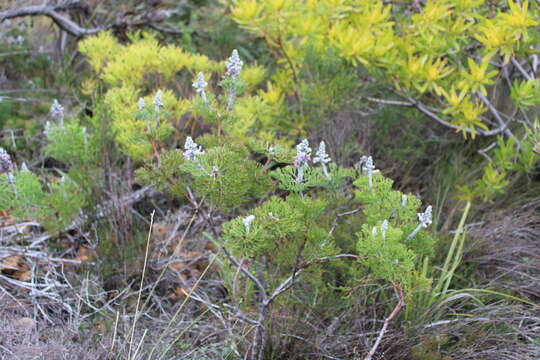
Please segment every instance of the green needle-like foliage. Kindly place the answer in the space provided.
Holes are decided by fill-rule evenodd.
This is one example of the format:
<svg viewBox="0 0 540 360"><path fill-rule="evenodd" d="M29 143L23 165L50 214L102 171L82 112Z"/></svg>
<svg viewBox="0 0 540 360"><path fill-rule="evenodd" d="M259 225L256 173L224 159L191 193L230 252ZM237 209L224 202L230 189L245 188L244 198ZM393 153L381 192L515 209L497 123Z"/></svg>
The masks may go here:
<svg viewBox="0 0 540 360"><path fill-rule="evenodd" d="M370 273L376 278L394 284L401 284L408 292L414 285L414 279L415 267L417 260L417 255L412 250L407 248L403 241L405 234L399 228L395 228L391 225L383 232L380 226L371 228L366 224L362 226L362 231L357 234L358 238L357 250L362 259L360 262L368 268Z"/></svg>
<svg viewBox="0 0 540 360"><path fill-rule="evenodd" d="M185 162L180 169L191 176L193 189L202 197L207 198L210 203L223 210L230 210L242 206L258 197L262 197L273 189L268 173L263 172L261 164L249 159L249 154L246 149L240 146L218 146L207 150L204 154L198 156L197 161Z"/></svg>
<svg viewBox="0 0 540 360"><path fill-rule="evenodd" d="M67 228L79 213L80 209L85 205L86 201L84 193L78 185L66 176L64 176L60 179L55 179L47 185L48 190L44 190L42 185L37 175L27 170L22 170L13 174L12 181L4 174L0 175L0 210L9 210L17 219L34 220L40 222L47 230L53 232Z"/></svg>
<svg viewBox="0 0 540 360"><path fill-rule="evenodd" d="M58 160L70 165L79 165L77 166L96 163L98 155L97 145L95 142L95 137L87 133L86 128L81 126L78 121L73 120L65 124L52 124L47 127L47 139L49 142L45 148L46 154Z"/></svg>
<svg viewBox="0 0 540 360"><path fill-rule="evenodd" d="M224 225L224 238L226 246L230 248L236 256L251 259L259 259L264 257L271 267L277 267L283 275L291 271L298 258L308 260L337 253L336 249L328 235L328 226L324 218L324 210L327 204L323 201L312 199L302 199L292 194L285 199L273 197L260 206L252 210L249 216L255 216L249 226L245 217L239 217L229 222Z"/></svg>

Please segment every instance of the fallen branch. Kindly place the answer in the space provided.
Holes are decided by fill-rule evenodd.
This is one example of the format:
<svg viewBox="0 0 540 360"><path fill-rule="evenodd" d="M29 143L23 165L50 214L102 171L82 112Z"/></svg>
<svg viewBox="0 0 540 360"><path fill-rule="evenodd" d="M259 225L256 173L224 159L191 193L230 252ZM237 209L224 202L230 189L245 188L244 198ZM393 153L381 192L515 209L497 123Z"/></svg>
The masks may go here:
<svg viewBox="0 0 540 360"><path fill-rule="evenodd" d="M148 26L155 30L171 34L180 34L183 30L166 28L155 24L156 21L164 21L169 16L161 17L153 17L151 13L143 13L137 16L128 18L125 16L119 16L117 21L97 27L91 28L84 28L62 13L81 6L77 1L69 1L64 3L56 5L45 4L11 9L0 12L0 23L5 20L14 18L32 16L44 16L49 18L60 28L73 36L80 38L96 34L102 31L113 29L120 29L132 26Z"/></svg>
<svg viewBox="0 0 540 360"><path fill-rule="evenodd" d="M40 244L56 235L80 228L82 225L88 221L89 217L84 215L81 215L74 220L69 226L62 230L52 233L45 233L32 241L32 243L25 249L31 249L35 248ZM124 206L133 204L153 194L154 190L152 186L147 186L119 199L119 203ZM113 211L114 207L117 203L114 200L110 200L97 206L93 219L96 220L108 216ZM1 240L4 240L4 231L8 231L11 236L16 236L21 225L39 227L42 225L37 222L26 222L26 223L11 225L0 229Z"/></svg>
<svg viewBox="0 0 540 360"><path fill-rule="evenodd" d="M61 11L67 10L71 7L72 3L67 4L69 5L48 5L46 4L12 9L0 12L0 22L13 18L31 16L45 16L50 18L54 22L63 30L76 37L82 37L97 34L98 32L119 26L122 22L120 21L99 27L95 28L83 28L64 15L60 14Z"/></svg>
<svg viewBox="0 0 540 360"><path fill-rule="evenodd" d="M6 258L10 256L23 256L27 258L31 258L45 262L71 263L74 264L82 264L83 261L72 259L59 258L55 257L51 257L45 252L41 251L29 250L24 247L15 247L12 246L8 247L0 247L0 259Z"/></svg>

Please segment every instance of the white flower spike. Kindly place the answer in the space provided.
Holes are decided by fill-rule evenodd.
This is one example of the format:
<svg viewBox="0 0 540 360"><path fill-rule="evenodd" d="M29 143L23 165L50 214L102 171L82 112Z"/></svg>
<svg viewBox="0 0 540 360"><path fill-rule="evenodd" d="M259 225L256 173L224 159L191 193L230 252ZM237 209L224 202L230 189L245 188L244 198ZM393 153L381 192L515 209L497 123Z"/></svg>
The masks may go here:
<svg viewBox="0 0 540 360"><path fill-rule="evenodd" d="M313 160L314 163L321 163L322 168L325 175L328 179L330 177L326 164L330 162L331 162L331 158L329 156L326 152L326 147L324 141L321 141L319 147Z"/></svg>
<svg viewBox="0 0 540 360"><path fill-rule="evenodd" d="M246 234L248 234L249 233L251 229L251 225L254 220L255 220L255 216L253 215L249 215L242 220L245 228Z"/></svg>
<svg viewBox="0 0 540 360"><path fill-rule="evenodd" d="M59 103L57 99L54 99L53 103L50 108L50 116L60 124L63 125L64 115L65 117L64 108L60 103Z"/></svg>
<svg viewBox="0 0 540 360"><path fill-rule="evenodd" d="M402 207L406 207L407 205L408 199L407 195L403 194L402 193L401 205Z"/></svg>
<svg viewBox="0 0 540 360"><path fill-rule="evenodd" d="M373 160L371 156L363 156L361 159L362 167L362 171L366 172L368 175L369 182L369 186L370 190L373 190L373 173L377 171L374 165Z"/></svg>
<svg viewBox="0 0 540 360"><path fill-rule="evenodd" d="M311 158L311 151L312 151L309 145L309 143L307 139L303 139L296 147L297 154L295 158L295 162L294 162L296 166L302 166L308 163L308 162Z"/></svg>
<svg viewBox="0 0 540 360"><path fill-rule="evenodd" d="M303 174L304 166L308 164L308 163L311 158L311 149L308 140L304 138L301 143L296 146L297 154L295 158L294 165L297 166L297 174L296 181L299 183L303 182L304 179Z"/></svg>
<svg viewBox="0 0 540 360"><path fill-rule="evenodd" d="M430 204L426 209L424 213L418 213L418 218L420 222L420 224L423 228L427 228L428 226L432 224L432 207Z"/></svg>
<svg viewBox="0 0 540 360"><path fill-rule="evenodd" d="M6 152L4 148L0 147L0 174L5 173L9 173L11 170L13 166L10 155Z"/></svg>
<svg viewBox="0 0 540 360"><path fill-rule="evenodd" d="M388 221L385 219L381 225L381 227L382 239L385 240L386 238L386 233L388 229Z"/></svg>
<svg viewBox="0 0 540 360"><path fill-rule="evenodd" d="M412 238L419 232L421 228L426 228L432 224L432 207L430 204L426 209L424 213L417 213L420 223L414 230L407 238L407 239L411 239Z"/></svg>
<svg viewBox="0 0 540 360"><path fill-rule="evenodd" d="M196 160L196 156L203 154L204 154L204 150L202 150L202 147L195 143L192 138L188 136L185 141L184 150L183 154L185 159L191 161Z"/></svg>
<svg viewBox="0 0 540 360"><path fill-rule="evenodd" d="M141 111L145 109L146 103L144 99L144 98L140 97L142 98L139 98L138 103L138 107L139 111Z"/></svg>
<svg viewBox="0 0 540 360"><path fill-rule="evenodd" d="M165 106L164 105L162 101L162 96L163 94L161 90L158 90L153 100L153 104L157 112L158 111L159 111L161 107Z"/></svg>
<svg viewBox="0 0 540 360"><path fill-rule="evenodd" d="M226 70L226 75L230 76L234 78L238 77L241 71L243 66L243 62L240 58L237 50L235 48L232 52L231 56L227 59L226 64L227 72Z"/></svg>
<svg viewBox="0 0 540 360"><path fill-rule="evenodd" d="M204 76L202 72L199 72L196 79L193 83L192 85L196 92L202 97L204 102L207 103L207 98L205 92L205 88L207 87L208 83L205 81Z"/></svg>

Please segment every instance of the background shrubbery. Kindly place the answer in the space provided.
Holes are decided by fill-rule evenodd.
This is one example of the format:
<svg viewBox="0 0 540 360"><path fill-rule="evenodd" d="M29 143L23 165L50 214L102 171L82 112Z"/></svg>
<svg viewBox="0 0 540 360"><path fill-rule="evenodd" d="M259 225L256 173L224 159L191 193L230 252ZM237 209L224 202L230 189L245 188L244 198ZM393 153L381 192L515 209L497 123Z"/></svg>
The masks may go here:
<svg viewBox="0 0 540 360"><path fill-rule="evenodd" d="M536 115L540 101L540 87L537 77L540 15L537 1L379 1L208 0L175 2L13 2L0 9L0 280L1 322L0 353L4 357L174 359L534 359L540 356L539 185L540 126Z"/></svg>

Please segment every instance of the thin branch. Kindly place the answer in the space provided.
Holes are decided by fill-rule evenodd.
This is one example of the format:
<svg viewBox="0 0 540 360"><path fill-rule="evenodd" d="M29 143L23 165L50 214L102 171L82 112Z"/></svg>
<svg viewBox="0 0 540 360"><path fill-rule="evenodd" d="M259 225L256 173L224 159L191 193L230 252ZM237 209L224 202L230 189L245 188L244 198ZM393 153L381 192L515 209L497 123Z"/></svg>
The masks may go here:
<svg viewBox="0 0 540 360"><path fill-rule="evenodd" d="M527 73L527 72L519 62L514 58L512 58L511 61L512 63L527 80L534 80L534 77Z"/></svg>
<svg viewBox="0 0 540 360"><path fill-rule="evenodd" d="M150 226L149 227L146 245L146 249L141 277L140 285L138 293L136 305L135 314L132 325L130 339L129 343L128 358L131 358L132 347L133 343L136 325L141 313L139 309L142 293L144 281L144 278L146 274L146 270L147 266L150 244L154 222L155 209L151 214Z"/></svg>
<svg viewBox="0 0 540 360"><path fill-rule="evenodd" d="M406 106L407 107L413 107L416 105L412 102L408 102L392 100L382 99L370 97L366 97L366 99L372 102L379 103L387 105Z"/></svg>
<svg viewBox="0 0 540 360"><path fill-rule="evenodd" d="M0 12L0 23L5 20L13 18L31 16L44 16L49 18L59 27L71 35L80 38L96 34L103 31L111 29L122 28L130 26L147 26L161 32L172 34L181 34L182 30L163 27L154 23L157 21L162 21L167 18L151 18L149 14L144 13L138 16L132 17L128 20L125 16L117 16L118 20L108 24L93 28L84 28L72 20L67 16L60 13L81 6L76 2L67 2L67 3L56 5L50 5L46 4L11 9Z"/></svg>
<svg viewBox="0 0 540 360"><path fill-rule="evenodd" d="M513 120L513 117L510 117L508 122L506 124L503 120L498 111L490 101L479 91L478 90L477 95L480 99L488 108L488 109L493 116L499 124L500 125L499 129L504 132L507 136L514 138L518 143L519 144L518 140L508 128L508 124Z"/></svg>
<svg viewBox="0 0 540 360"><path fill-rule="evenodd" d="M221 246L221 248L224 253L229 261L230 261L255 284L260 292L261 300L264 302L266 302L268 298L265 288L259 279L255 276L245 267L238 262L229 252L224 246Z"/></svg>
<svg viewBox="0 0 540 360"><path fill-rule="evenodd" d="M328 261L343 258L349 258L358 259L359 256L352 254L338 254L338 255L323 257L319 258L306 262L301 263L298 270L292 275L280 284L268 299L268 305L270 305L273 300L286 291L294 284L294 280L303 272L305 268L315 264L319 264Z"/></svg>
<svg viewBox="0 0 540 360"><path fill-rule="evenodd" d="M42 54L53 53L53 51L51 50L33 51L35 50L23 50L21 51L15 51L0 53L0 57L6 57L20 55L29 55Z"/></svg>
<svg viewBox="0 0 540 360"><path fill-rule="evenodd" d="M483 149L478 150L477 152L481 155L485 157L489 162L492 162L492 158L486 153L498 144L496 143L498 142L492 142L490 145Z"/></svg>
<svg viewBox="0 0 540 360"><path fill-rule="evenodd" d="M119 25L119 22L117 22L100 27L87 29L81 27L66 16L60 14L58 11L63 11L67 10L66 5L56 5L56 6L44 4L43 5L31 6L7 10L0 13L0 22L1 22L7 19L30 16L44 16L48 17L52 20L63 30L76 37L82 37L96 34L101 31L106 30Z"/></svg>
<svg viewBox="0 0 540 360"><path fill-rule="evenodd" d="M236 307L230 305L225 303L223 306L224 307L232 311L234 311L234 316L239 319L243 321L252 325L258 325L258 322L246 316L245 315L241 310Z"/></svg>
<svg viewBox="0 0 540 360"><path fill-rule="evenodd" d="M384 320L384 323L374 344L368 354L363 360L371 360L375 354L387 330L389 324L399 313L403 308L405 306L405 302L404 298L403 291L399 286L395 285L394 287L398 296L398 302L395 307L391 314Z"/></svg>
<svg viewBox="0 0 540 360"><path fill-rule="evenodd" d="M360 211L362 209L360 208L356 208L356 209L337 214L335 219L332 224L330 231L328 233L327 238L329 238L333 233L338 224L338 220L339 218L347 215L351 215L356 213Z"/></svg>
<svg viewBox="0 0 540 360"><path fill-rule="evenodd" d="M58 234L79 228L89 219L87 216L81 215L74 220L71 224L64 229L54 233L43 233L43 235L38 238L34 239L30 245L25 248L30 249L37 247L40 244ZM118 200L121 205L130 205L154 194L154 190L153 186L146 186ZM95 219L103 218L110 214L114 207L114 199L97 206L94 218ZM2 231L6 228L12 232L12 228L8 226L4 228L0 228ZM35 223L30 224L34 226L38 226L41 224ZM3 239L3 233L0 232L0 239Z"/></svg>
<svg viewBox="0 0 540 360"><path fill-rule="evenodd" d="M358 259L358 255L348 254L342 254L318 258L313 260L301 263L296 271L277 287L269 297L261 281L248 270L233 257L223 245L221 248L228 259L257 286L261 295L259 302L259 312L257 320L244 320L250 323L256 323L256 330L253 337L251 353L249 359L252 360L262 360L266 339L266 331L265 324L266 318L270 305L275 299L293 286L295 280L307 267L334 259L345 258L351 258ZM356 212L355 210L342 214L345 215Z"/></svg>
<svg viewBox="0 0 540 360"><path fill-rule="evenodd" d="M392 100L380 99L368 97L367 99L370 101L384 104L389 105L403 106L410 107L415 107L423 113L434 120L447 127L457 130L462 130L457 126L452 124L444 120L438 116L419 101L411 97L403 96L409 100L408 102L398 101ZM470 132L470 130L466 129L467 132Z"/></svg>
<svg viewBox="0 0 540 360"><path fill-rule="evenodd" d="M154 23L149 23L148 26L149 27L157 31L164 33L176 35L185 33L184 32L182 29L180 29L170 28L161 26Z"/></svg>
<svg viewBox="0 0 540 360"><path fill-rule="evenodd" d="M358 208L348 211L336 214L338 218L341 217L348 215L351 215L356 213L360 211L361 209L362 208Z"/></svg>
<svg viewBox="0 0 540 360"><path fill-rule="evenodd" d="M57 262L61 263L82 264L83 261L72 259L59 258L55 257L50 257L46 252L38 251L32 251L25 247L17 247L12 246L8 247L0 247L0 258L19 255L28 258L32 258L46 262Z"/></svg>
<svg viewBox="0 0 540 360"><path fill-rule="evenodd" d="M389 105L401 106L410 107L414 107L427 116L436 121L442 125L453 129L457 131L464 131L470 134L471 130L466 128L464 129L458 126L452 124L446 121L440 117L433 111L429 109L421 102L411 97L403 96L408 100L408 102L392 100L380 99L376 98L368 97L366 99L373 102ZM506 125L503 123L504 126L491 130L487 131L479 129L476 129L476 133L485 136L491 136L496 135L506 130Z"/></svg>
<svg viewBox="0 0 540 360"><path fill-rule="evenodd" d="M439 117L431 111L422 103L413 99L414 98L409 98L409 100L415 102L415 107L423 113L443 125L454 129L458 131L464 131L470 134L471 130L467 128L461 128L455 125L451 124ZM505 126L488 131L477 129L476 128L476 132L484 136L491 136L496 135L504 131Z"/></svg>

